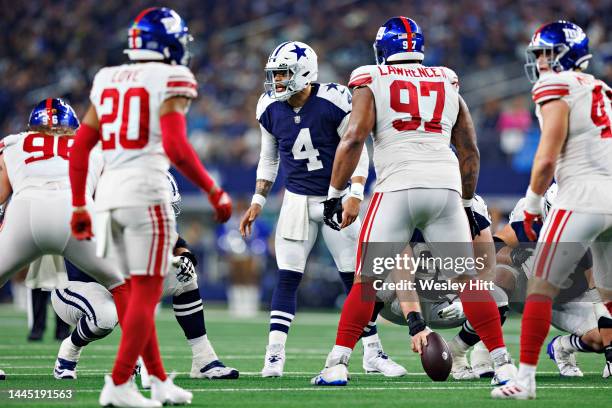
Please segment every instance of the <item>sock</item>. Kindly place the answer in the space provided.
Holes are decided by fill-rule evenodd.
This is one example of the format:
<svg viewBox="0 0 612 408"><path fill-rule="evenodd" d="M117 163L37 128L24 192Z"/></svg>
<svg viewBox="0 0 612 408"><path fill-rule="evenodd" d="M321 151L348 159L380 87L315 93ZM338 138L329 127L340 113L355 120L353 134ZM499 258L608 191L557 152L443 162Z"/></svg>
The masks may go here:
<svg viewBox="0 0 612 408"><path fill-rule="evenodd" d="M165 381L167 377L165 371L161 358L158 341L156 333L156 329L154 325L151 333L150 333L148 341L144 348L142 352L142 357L148 371L150 375L154 375L162 381Z"/></svg>
<svg viewBox="0 0 612 408"><path fill-rule="evenodd" d="M480 338L473 327L468 320L465 320L459 333L458 336L464 343L470 347L473 346L480 341ZM509 308L508 306L499 306L498 310L500 317L500 322L502 326L505 322Z"/></svg>
<svg viewBox="0 0 612 408"><path fill-rule="evenodd" d="M341 363L348 366L349 361L352 353L352 348L344 347L345 346L334 345L326 360L325 367L330 367Z"/></svg>
<svg viewBox="0 0 612 408"><path fill-rule="evenodd" d="M517 376L518 379L522 379L531 377L535 377L536 371L536 365L533 365L522 363L522 361L519 365Z"/></svg>
<svg viewBox="0 0 612 408"><path fill-rule="evenodd" d="M126 279L125 283L110 290L114 300L117 312L119 323L121 327L123 324L123 319L126 313L130 297L130 279Z"/></svg>
<svg viewBox="0 0 612 408"><path fill-rule="evenodd" d="M269 344L285 344L288 332L296 311L297 301L297 290L304 273L286 270L279 270L277 285L275 287L272 297L270 317L270 325Z"/></svg>
<svg viewBox="0 0 612 408"><path fill-rule="evenodd" d="M108 329L103 329L96 326L85 316L84 316L79 319L76 327L71 334L70 338L73 345L80 347L84 347L93 341L101 339L109 335L113 330L112 328Z"/></svg>
<svg viewBox="0 0 612 408"><path fill-rule="evenodd" d="M352 287L354 281L354 277L355 273L353 272L339 272L339 273L347 294L349 293Z"/></svg>
<svg viewBox="0 0 612 408"><path fill-rule="evenodd" d="M373 313L375 305L374 296L374 291L370 283L356 283L352 288L344 303L338 326L336 341L335 345L346 347L353 349L364 329L368 324Z"/></svg>
<svg viewBox="0 0 612 408"><path fill-rule="evenodd" d="M384 302L376 302L369 322L364 328L362 333L361 338L364 339L368 337L377 335L377 328L376 321L380 312L384 307Z"/></svg>
<svg viewBox="0 0 612 408"><path fill-rule="evenodd" d="M540 350L549 330L552 316L552 299L544 295L532 294L527 297L523 314L520 341L520 363L533 366L537 365Z"/></svg>
<svg viewBox="0 0 612 408"><path fill-rule="evenodd" d="M559 337L558 340L562 348L567 351L574 352L578 351L579 352L596 352L590 346L582 341L581 337L574 334L564 335Z"/></svg>
<svg viewBox="0 0 612 408"><path fill-rule="evenodd" d="M112 373L112 378L115 385L123 384L128 381L133 372L138 356L147 354L150 362L153 358L150 353L145 353L145 348L156 347L156 336L152 336L154 329L154 312L161 295L163 284L163 276L134 276L130 279L129 300L125 312L120 343ZM156 374L161 380L165 380L165 376L161 377ZM150 367L145 358L148 370Z"/></svg>
<svg viewBox="0 0 612 408"><path fill-rule="evenodd" d="M201 364L206 365L211 362L219 359L213 348L206 334L202 336L194 339L189 339L188 342L191 347L194 360Z"/></svg>
<svg viewBox="0 0 612 408"><path fill-rule="evenodd" d="M188 340L203 337L206 333L202 299L200 296L199 289L196 288L181 294L177 296L173 296L173 306L175 317L184 332L185 336Z"/></svg>
<svg viewBox="0 0 612 408"><path fill-rule="evenodd" d="M458 294L463 306L464 313L472 326L489 351L491 351L501 347L505 347L501 325L500 315L496 304L493 298L488 291L466 289Z"/></svg>

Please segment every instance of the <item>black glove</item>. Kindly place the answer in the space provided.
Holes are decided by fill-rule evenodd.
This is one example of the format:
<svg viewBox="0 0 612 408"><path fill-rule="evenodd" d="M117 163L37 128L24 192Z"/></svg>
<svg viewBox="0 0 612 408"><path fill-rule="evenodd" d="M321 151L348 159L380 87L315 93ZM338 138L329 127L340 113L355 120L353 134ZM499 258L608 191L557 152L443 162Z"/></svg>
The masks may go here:
<svg viewBox="0 0 612 408"><path fill-rule="evenodd" d="M510 257L512 262L515 267L520 267L526 262L528 258L532 256L534 252L532 248L524 248L518 247L511 250Z"/></svg>
<svg viewBox="0 0 612 408"><path fill-rule="evenodd" d="M473 240L475 236L480 235L480 228L477 222L473 211L471 206L469 207L464 207L468 220L471 234Z"/></svg>
<svg viewBox="0 0 612 408"><path fill-rule="evenodd" d="M340 225L342 222L342 215L343 211L342 202L342 197L337 198L330 198L322 202L324 206L323 216L325 224L331 228L335 230L340 231ZM337 222L334 219L334 215L336 216Z"/></svg>

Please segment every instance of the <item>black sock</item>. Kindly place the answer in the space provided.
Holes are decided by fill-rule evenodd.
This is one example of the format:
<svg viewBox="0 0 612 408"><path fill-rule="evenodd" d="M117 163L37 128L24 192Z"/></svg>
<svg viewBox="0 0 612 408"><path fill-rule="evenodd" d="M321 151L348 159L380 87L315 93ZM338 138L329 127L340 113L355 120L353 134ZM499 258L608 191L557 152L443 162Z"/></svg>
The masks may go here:
<svg viewBox="0 0 612 408"><path fill-rule="evenodd" d="M203 309L203 305L198 288L192 290L173 297L173 306L175 317L177 321L183 330L185 335L188 340L198 338L205 335L206 333L205 323Z"/></svg>

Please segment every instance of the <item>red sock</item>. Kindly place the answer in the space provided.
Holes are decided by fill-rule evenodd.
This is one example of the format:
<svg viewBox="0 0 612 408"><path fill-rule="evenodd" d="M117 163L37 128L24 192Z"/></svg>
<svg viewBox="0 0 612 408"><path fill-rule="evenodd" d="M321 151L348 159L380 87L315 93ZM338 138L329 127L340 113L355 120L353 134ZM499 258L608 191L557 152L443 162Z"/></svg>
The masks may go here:
<svg viewBox="0 0 612 408"><path fill-rule="evenodd" d="M505 346L501 324L500 316L497 305L488 291L467 289L459 293L460 300L461 300L465 316L489 351Z"/></svg>
<svg viewBox="0 0 612 408"><path fill-rule="evenodd" d="M149 374L154 375L162 381L165 381L167 377L161 358L155 326L153 330L145 347L142 354L143 359Z"/></svg>
<svg viewBox="0 0 612 408"><path fill-rule="evenodd" d="M343 306L337 332L336 345L347 347L353 349L360 337L364 328L369 322L372 315L375 303L375 298L373 289L370 283L357 283L353 285L347 297Z"/></svg>
<svg viewBox="0 0 612 408"><path fill-rule="evenodd" d="M125 315L127 310L130 297L130 279L126 279L125 283L110 290L114 300L116 307L119 323L122 327Z"/></svg>
<svg viewBox="0 0 612 408"><path fill-rule="evenodd" d="M526 364L537 366L540 351L548 333L552 317L552 298L543 295L533 294L527 297L523 313L520 342L520 362Z"/></svg>
<svg viewBox="0 0 612 408"><path fill-rule="evenodd" d="M161 295L163 284L163 276L133 276L131 280L129 301L123 323L121 340L112 374L113 382L117 385L125 383L133 373L138 356L143 354L144 349L148 342L144 340L150 337L154 329L154 312Z"/></svg>

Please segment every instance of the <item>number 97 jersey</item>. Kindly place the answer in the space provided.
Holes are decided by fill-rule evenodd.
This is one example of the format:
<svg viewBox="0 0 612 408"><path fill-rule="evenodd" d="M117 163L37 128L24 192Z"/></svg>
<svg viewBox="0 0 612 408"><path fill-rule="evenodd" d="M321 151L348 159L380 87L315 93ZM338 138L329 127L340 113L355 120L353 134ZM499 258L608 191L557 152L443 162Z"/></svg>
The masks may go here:
<svg viewBox="0 0 612 408"><path fill-rule="evenodd" d="M146 206L153 203L168 202L170 198L165 173L169 167L169 161L163 149L160 122L160 109L164 101L173 97L185 97L191 99L197 97L197 83L191 71L185 66L151 62L129 64L103 68L96 74L90 95L90 99L97 112L105 169L99 183L96 195L96 207L99 212L121 207L131 207Z"/></svg>
<svg viewBox="0 0 612 408"><path fill-rule="evenodd" d="M459 111L458 81L456 73L445 67L429 67L418 64L396 64L398 65L362 66L353 71L349 84L350 88L366 86L370 88L374 96L376 112L376 121L373 134L374 150L373 159L377 176L376 192L387 192L415 188L440 188L456 190L461 194L461 182L458 161L450 147L451 133Z"/></svg>

